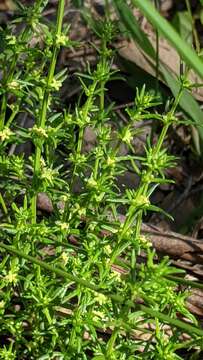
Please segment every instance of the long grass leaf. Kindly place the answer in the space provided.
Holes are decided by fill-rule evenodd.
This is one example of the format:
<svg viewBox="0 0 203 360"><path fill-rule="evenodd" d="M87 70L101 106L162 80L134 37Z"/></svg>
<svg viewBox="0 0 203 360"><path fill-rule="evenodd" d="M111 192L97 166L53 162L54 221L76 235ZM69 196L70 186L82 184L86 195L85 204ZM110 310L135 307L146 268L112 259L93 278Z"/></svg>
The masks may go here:
<svg viewBox="0 0 203 360"><path fill-rule="evenodd" d="M132 0L133 4L140 9L143 14L153 25L171 44L177 51L181 57L185 62L188 65L203 79L203 63L202 61L191 47L183 40L182 40L180 36L174 29L166 19L162 17L149 0ZM124 0L118 0L119 2Z"/></svg>
<svg viewBox="0 0 203 360"><path fill-rule="evenodd" d="M138 44L145 53L152 58L155 59L156 55L155 51L150 41L146 35L142 30L138 22L127 4L122 0L120 1L114 0L114 4L125 27L130 33L131 36Z"/></svg>
<svg viewBox="0 0 203 360"><path fill-rule="evenodd" d="M120 18L126 29L131 35L133 39L140 47L145 53L149 57L155 62L156 54L154 49L147 36L140 27L136 19L131 10L124 0L114 0L114 3L117 10ZM203 131L202 127L203 121L203 114L197 102L191 94L187 91L185 91L180 100L180 105L184 112L186 112L194 122L197 127L200 137L203 143ZM163 78L166 82L175 97L178 92L180 85L178 81L170 72L168 68L160 61L160 72ZM202 73L203 71L203 64L197 56L194 51L189 48L195 56L195 58L197 57L202 67ZM186 44L188 48L189 46Z"/></svg>

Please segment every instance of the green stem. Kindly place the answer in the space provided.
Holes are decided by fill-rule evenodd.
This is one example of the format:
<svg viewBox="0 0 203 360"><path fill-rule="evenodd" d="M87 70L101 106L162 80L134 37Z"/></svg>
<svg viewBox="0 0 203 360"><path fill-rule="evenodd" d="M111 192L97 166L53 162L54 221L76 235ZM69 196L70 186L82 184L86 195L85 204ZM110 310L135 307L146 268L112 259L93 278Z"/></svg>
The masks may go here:
<svg viewBox="0 0 203 360"><path fill-rule="evenodd" d="M8 210L3 198L1 192L0 194L0 203L4 212L7 217L9 223L11 223L11 220L9 215L8 214Z"/></svg>
<svg viewBox="0 0 203 360"><path fill-rule="evenodd" d="M81 127L79 130L78 140L77 145L76 153L78 156L81 152L83 140L84 134L84 127ZM70 183L70 192L72 192L75 178L78 166L76 162L73 169L71 180ZM64 216L66 217L66 210L67 210L65 206ZM65 218L64 219L65 221Z"/></svg>
<svg viewBox="0 0 203 360"><path fill-rule="evenodd" d="M203 290L203 283L200 283L198 282L185 279L179 276L171 275L165 275L164 278L165 278L172 281L176 282L176 283L185 285L192 288L196 288L201 289ZM130 264L129 262L125 260L125 261L120 258L116 258L114 263L122 267L127 270L131 269L130 268ZM138 262L136 265L139 270L141 266ZM177 268L177 272L178 274L178 270Z"/></svg>
<svg viewBox="0 0 203 360"><path fill-rule="evenodd" d="M188 333L190 333L190 332L200 336L203 336L203 330L201 330L201 329L188 324L189 323L185 323L182 321L177 319L173 319L169 316L147 307L144 305L139 305L138 308L144 312L144 313L149 315L150 317L154 317L164 322L174 326L180 328L184 330Z"/></svg>
<svg viewBox="0 0 203 360"><path fill-rule="evenodd" d="M162 130L157 143L154 150L154 155L156 155L160 150L162 146L168 130L169 126L169 124L166 124L162 129Z"/></svg>
<svg viewBox="0 0 203 360"><path fill-rule="evenodd" d="M2 100L1 108L0 121L0 129L2 130L4 127L5 119L7 104L7 93L4 93Z"/></svg>
<svg viewBox="0 0 203 360"><path fill-rule="evenodd" d="M166 275L165 278L175 282L181 284L185 285L189 287L201 289L203 290L203 284L201 283L200 283L193 281L181 278L182 277L171 275Z"/></svg>
<svg viewBox="0 0 203 360"><path fill-rule="evenodd" d="M90 94L84 105L82 109L84 119L86 119L91 108L94 96L94 93L97 86L97 81L98 80L94 81L90 87ZM79 133L76 151L77 156L78 155L81 153L83 141L84 133L84 126L81 126L79 129ZM73 186L77 170L79 164L75 163L72 173L72 175L70 183L70 191L72 191ZM68 207L68 203L67 202L64 211L64 217L63 215L64 221L65 221L67 214Z"/></svg>
<svg viewBox="0 0 203 360"><path fill-rule="evenodd" d="M185 0L186 5L188 13L190 17L192 26L192 30L195 44L195 47L198 54L199 54L201 49L200 48L200 43L197 30L196 29L195 25L195 21L192 14L191 7L189 0Z"/></svg>
<svg viewBox="0 0 203 360"><path fill-rule="evenodd" d="M203 284L198 282L185 279L179 276L171 275L165 275L167 276L163 276L167 279L175 282L181 284L185 285L189 287L202 289L203 291ZM54 240L50 240L50 242L47 241L50 239L46 238L47 244L52 245L54 245L63 246L63 247L72 249L76 252L84 253L84 249L78 246L70 244L66 242ZM130 264L129 262L125 260L125 261L120 258L116 258L114 262L115 264L120 266L127 270L131 269L130 268ZM140 263L136 264L137 268L140 269Z"/></svg>
<svg viewBox="0 0 203 360"><path fill-rule="evenodd" d="M100 110L103 111L104 109L104 95L105 83L103 82L101 83L100 92L101 90L100 97Z"/></svg>
<svg viewBox="0 0 203 360"><path fill-rule="evenodd" d="M114 349L114 347L117 337L119 333L119 328L115 327L107 344L106 352L107 358L110 358L113 353Z"/></svg>
<svg viewBox="0 0 203 360"><path fill-rule="evenodd" d="M12 81L16 67L17 59L18 59L17 55L14 55L10 68L8 69L8 73L5 72L4 74L4 78L2 82L4 85L5 86L6 86ZM7 105L7 100L8 94L7 89L6 91L3 95L1 107L0 116L0 130L2 130L4 126L5 122L6 113Z"/></svg>
<svg viewBox="0 0 203 360"><path fill-rule="evenodd" d="M200 346L201 349L202 339L191 339L193 340L188 340L184 342L178 344L174 346L174 348L176 351L180 349L192 348L192 346L195 346L196 348Z"/></svg>
<svg viewBox="0 0 203 360"><path fill-rule="evenodd" d="M136 227L135 232L135 238L137 239L140 237L141 227L142 222L143 210L141 210L137 212L134 204L132 204L129 210L128 215L125 220L123 227L123 229L119 238L119 241L121 241L125 235L129 228L135 221L136 217L137 217ZM170 124L169 120L167 123L165 123L162 129L161 133L155 146L153 151L154 157L160 151L167 133ZM167 116L167 117L170 121L173 117L180 100L183 90L183 84L181 84L179 91ZM142 195L146 196L150 185L150 183L147 184L143 183L142 178L138 189L137 192L138 195ZM136 265L136 251L133 246L131 257L131 265L132 275ZM154 174L153 173L153 169L149 169L148 172L149 177Z"/></svg>
<svg viewBox="0 0 203 360"><path fill-rule="evenodd" d="M25 254L20 250L18 250L11 246L0 243L0 248L2 248L6 250L10 253L12 253L31 262L33 264L39 265L41 267L51 272L52 272L61 277L69 280L86 287L94 291L100 291L99 287L95 285L90 284L90 282L79 278L78 277L66 272L66 271L60 269L52 266L43 261L40 260L32 256Z"/></svg>
<svg viewBox="0 0 203 360"><path fill-rule="evenodd" d="M45 88L42 102L42 106L38 126L44 128L46 123L47 111L52 82L54 76L57 58L58 53L59 49L59 45L57 43L57 37L61 35L62 29L63 16L64 14L65 0L59 0L57 15L56 33L55 44L54 44L52 57L50 65ZM34 166L34 175L38 177L39 175L41 165L40 163L42 150L43 140L42 141L41 146L36 147ZM32 222L32 223L36 223L36 211L37 197L37 193L35 192L31 200Z"/></svg>
<svg viewBox="0 0 203 360"><path fill-rule="evenodd" d="M168 324L179 328L184 330L190 334L195 334L203 337L203 331L195 326L185 323L182 321L177 319L173 319L166 315L152 309L144 305L137 304L130 300L127 300L121 296L116 294L107 293L101 289L97 286L90 283L90 282L80 278L58 268L52 266L43 261L40 260L32 256L25 254L21 251L16 249L9 245L3 244L5 243L0 242L0 248L7 250L10 253L17 255L22 258L29 261L33 264L39 265L41 267L47 270L52 272L61 277L72 281L76 283L99 293L103 293L107 297L116 302L142 311L146 314L150 315L150 317L154 317Z"/></svg>
<svg viewBox="0 0 203 360"><path fill-rule="evenodd" d="M6 127L9 127L18 113L19 111L19 106L17 106L15 110L14 109L10 116L6 124Z"/></svg>

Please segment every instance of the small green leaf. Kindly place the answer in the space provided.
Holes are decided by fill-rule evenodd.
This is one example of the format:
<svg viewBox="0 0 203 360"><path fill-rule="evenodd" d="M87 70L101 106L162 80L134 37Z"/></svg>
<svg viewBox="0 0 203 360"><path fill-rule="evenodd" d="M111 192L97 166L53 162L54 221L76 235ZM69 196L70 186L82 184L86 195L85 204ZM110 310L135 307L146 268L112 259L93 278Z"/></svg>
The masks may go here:
<svg viewBox="0 0 203 360"><path fill-rule="evenodd" d="M150 205L148 208L148 210L151 210L152 211L161 213L167 217L171 220L173 221L174 220L173 217L162 209L154 205Z"/></svg>
<svg viewBox="0 0 203 360"><path fill-rule="evenodd" d="M117 229L113 228L113 227L108 225L102 224L101 227L104 231L105 230L112 232L110 233L117 233Z"/></svg>

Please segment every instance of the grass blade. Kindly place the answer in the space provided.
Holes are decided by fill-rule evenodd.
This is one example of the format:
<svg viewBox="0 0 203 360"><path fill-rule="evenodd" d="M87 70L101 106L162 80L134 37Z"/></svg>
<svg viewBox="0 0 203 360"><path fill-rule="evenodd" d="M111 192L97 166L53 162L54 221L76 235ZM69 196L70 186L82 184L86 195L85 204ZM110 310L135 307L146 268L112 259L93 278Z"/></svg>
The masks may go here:
<svg viewBox="0 0 203 360"><path fill-rule="evenodd" d="M148 38L144 32L140 27L136 19L131 10L124 0L114 0L114 4L119 14L120 18L127 30L135 41L145 53L149 57L155 62L156 58L156 54L154 49ZM203 114L197 102L194 98L189 92L185 91L180 100L180 105L184 112L186 112L194 122L196 126L203 143L203 131L202 127L203 121ZM159 68L161 77L165 80L170 89L175 97L178 92L180 87L179 83L164 64L160 60L160 64ZM170 27L177 36L180 41L185 44L186 49L190 49L189 53L191 53L201 66L201 71L203 76L203 63L196 54L180 37L168 22L164 19L161 16L154 8L150 3L150 7L154 10L164 22ZM133 0L133 2L145 3L147 0ZM137 5L141 10L143 8L137 4Z"/></svg>
<svg viewBox="0 0 203 360"><path fill-rule="evenodd" d="M125 27L130 33L131 37L135 40L144 52L149 56L154 59L156 58L156 54L154 49L151 43L146 35L142 30L139 25L138 22L127 4L122 0L120 1L114 0L114 4L121 19Z"/></svg>
<svg viewBox="0 0 203 360"><path fill-rule="evenodd" d="M133 4L140 9L143 14L153 25L171 44L177 51L186 64L189 66L203 79L203 63L202 61L195 52L179 35L165 18L162 17L149 0L132 0ZM119 2L124 0L118 0Z"/></svg>

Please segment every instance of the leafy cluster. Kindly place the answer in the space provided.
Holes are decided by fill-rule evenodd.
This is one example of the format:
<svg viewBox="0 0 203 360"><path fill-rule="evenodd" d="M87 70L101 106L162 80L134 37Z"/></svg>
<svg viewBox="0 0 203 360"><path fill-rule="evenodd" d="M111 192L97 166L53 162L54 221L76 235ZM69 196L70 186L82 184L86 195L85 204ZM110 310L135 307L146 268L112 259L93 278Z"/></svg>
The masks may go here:
<svg viewBox="0 0 203 360"><path fill-rule="evenodd" d="M84 103L77 102L74 112L64 109L61 113L56 110L56 95L67 75L66 69L56 72L57 55L61 46L71 47L75 45L69 38L68 29L62 27L64 1L59 0L56 27L46 23L41 15L48 1L36 0L33 6L19 8L19 18L10 23L1 34L3 41L3 51L0 56L2 65L0 127L1 212L0 237L0 334L1 338L0 359L113 359L181 359L176 352L180 345L180 339L183 329L190 333L191 341L182 343L183 349L198 340L202 334L196 326L197 322L187 309L185 303L186 293L176 291L176 283L168 277L178 271L169 265L168 258L157 263L149 240L141 234L142 216L149 211L162 211L150 202L151 195L157 185L167 182L163 171L174 164L175 158L163 147L169 126L176 120L175 111L185 86L184 82L180 83L180 90L168 114L157 115L152 111L158 100L145 91L145 86L136 94L134 107L126 110L128 124L123 128L115 120L113 104L107 107L105 101L106 83L115 75L111 65L113 54L109 46L115 33L114 25L107 19L100 25L98 33L101 43L98 66L84 75L80 74L81 85L86 99ZM162 122L162 129L156 144L146 143L145 156L137 154L132 141L137 133L135 122L149 117ZM118 174L123 174L130 168L140 179L137 189L121 191L117 185ZM38 195L44 193L54 207L49 215L37 212ZM87 153L84 149L84 138L87 127L95 134L95 144ZM28 155L15 152L16 146L23 145L29 141L32 145L33 151ZM137 258L141 251L146 252L147 264L138 265ZM121 205L125 207L126 213L124 222L120 221L119 210ZM119 155L122 143L129 148L129 155ZM177 313L187 318L194 326L177 320ZM165 331L164 322L171 324L170 339ZM31 119L34 124L30 127L23 126ZM143 339L138 335L146 332L149 336Z"/></svg>

